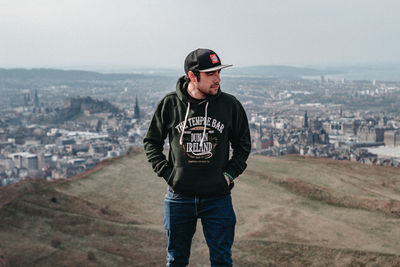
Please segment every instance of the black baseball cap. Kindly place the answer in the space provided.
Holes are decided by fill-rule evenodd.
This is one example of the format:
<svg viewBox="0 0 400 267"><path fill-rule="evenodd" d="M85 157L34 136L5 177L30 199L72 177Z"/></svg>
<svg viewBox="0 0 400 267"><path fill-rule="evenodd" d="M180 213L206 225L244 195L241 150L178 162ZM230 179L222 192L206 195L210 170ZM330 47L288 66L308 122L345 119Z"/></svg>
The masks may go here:
<svg viewBox="0 0 400 267"><path fill-rule="evenodd" d="M209 49L203 49L199 48L189 53L186 58L184 65L185 72L187 75L189 71L200 72L209 72L219 70L224 68L233 66L232 64L228 65L222 65L220 59L217 54L213 51Z"/></svg>

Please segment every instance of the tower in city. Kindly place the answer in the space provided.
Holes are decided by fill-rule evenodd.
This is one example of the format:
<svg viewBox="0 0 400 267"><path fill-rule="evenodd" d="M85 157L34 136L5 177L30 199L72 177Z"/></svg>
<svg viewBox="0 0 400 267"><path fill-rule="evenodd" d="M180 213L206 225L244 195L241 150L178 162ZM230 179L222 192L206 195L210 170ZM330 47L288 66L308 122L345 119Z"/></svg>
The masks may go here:
<svg viewBox="0 0 400 267"><path fill-rule="evenodd" d="M39 100L37 90L35 90L34 101L34 106L36 109L39 108Z"/></svg>
<svg viewBox="0 0 400 267"><path fill-rule="evenodd" d="M136 100L134 110L134 118L138 119L139 121L140 117L140 110L138 101L138 97L136 95Z"/></svg>
<svg viewBox="0 0 400 267"><path fill-rule="evenodd" d="M304 117L304 128L309 128L308 119L308 115L306 110Z"/></svg>

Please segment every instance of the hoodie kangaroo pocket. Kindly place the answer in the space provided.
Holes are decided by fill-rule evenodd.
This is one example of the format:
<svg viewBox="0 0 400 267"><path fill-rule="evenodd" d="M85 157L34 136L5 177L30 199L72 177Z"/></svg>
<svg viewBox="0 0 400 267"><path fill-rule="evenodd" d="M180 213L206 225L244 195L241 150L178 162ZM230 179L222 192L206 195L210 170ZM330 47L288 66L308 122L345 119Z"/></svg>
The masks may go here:
<svg viewBox="0 0 400 267"><path fill-rule="evenodd" d="M170 179L168 183L173 189L174 191L185 194L200 195L219 195L228 194L230 190L225 179L221 168L217 168L209 167L206 168L202 167L175 167L173 176Z"/></svg>

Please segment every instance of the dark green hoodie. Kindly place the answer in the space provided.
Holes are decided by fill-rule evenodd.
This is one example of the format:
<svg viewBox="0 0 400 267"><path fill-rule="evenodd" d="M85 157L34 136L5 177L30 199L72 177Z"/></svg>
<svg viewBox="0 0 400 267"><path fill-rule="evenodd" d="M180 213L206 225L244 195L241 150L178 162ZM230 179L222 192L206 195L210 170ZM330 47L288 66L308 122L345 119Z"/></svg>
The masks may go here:
<svg viewBox="0 0 400 267"><path fill-rule="evenodd" d="M144 139L144 146L148 159L158 176L163 177L174 192L192 196L212 196L229 194L233 184L229 187L222 173L226 172L234 178L240 175L246 168L246 161L250 152L251 146L248 122L244 109L238 100L233 96L223 92L219 89L217 94L200 101L191 98L186 91L187 83L183 76L177 81L176 91L168 94L159 102L147 133ZM170 146L168 161L163 153L164 140L168 137ZM230 144L232 148L232 157L229 158Z"/></svg>

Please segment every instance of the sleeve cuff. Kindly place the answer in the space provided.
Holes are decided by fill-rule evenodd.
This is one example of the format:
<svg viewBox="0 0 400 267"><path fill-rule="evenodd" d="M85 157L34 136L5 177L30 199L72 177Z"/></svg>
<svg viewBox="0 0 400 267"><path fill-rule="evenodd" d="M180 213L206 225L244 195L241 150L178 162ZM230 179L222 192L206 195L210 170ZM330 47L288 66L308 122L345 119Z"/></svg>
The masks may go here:
<svg viewBox="0 0 400 267"><path fill-rule="evenodd" d="M224 174L228 177L231 182L235 179L227 172L224 172Z"/></svg>

